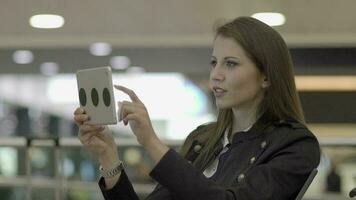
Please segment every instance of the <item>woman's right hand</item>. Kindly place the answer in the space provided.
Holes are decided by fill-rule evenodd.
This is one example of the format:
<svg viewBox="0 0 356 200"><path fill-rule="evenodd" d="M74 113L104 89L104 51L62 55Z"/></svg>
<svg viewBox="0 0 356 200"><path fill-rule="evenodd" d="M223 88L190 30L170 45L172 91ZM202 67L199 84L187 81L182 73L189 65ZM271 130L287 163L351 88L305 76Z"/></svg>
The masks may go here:
<svg viewBox="0 0 356 200"><path fill-rule="evenodd" d="M104 169L110 169L114 167L119 161L117 147L108 126L104 125L91 125L87 123L89 116L85 112L83 108L80 107L75 110L74 115L74 122L78 125L79 129L78 137L82 144L92 153L97 157L100 163Z"/></svg>

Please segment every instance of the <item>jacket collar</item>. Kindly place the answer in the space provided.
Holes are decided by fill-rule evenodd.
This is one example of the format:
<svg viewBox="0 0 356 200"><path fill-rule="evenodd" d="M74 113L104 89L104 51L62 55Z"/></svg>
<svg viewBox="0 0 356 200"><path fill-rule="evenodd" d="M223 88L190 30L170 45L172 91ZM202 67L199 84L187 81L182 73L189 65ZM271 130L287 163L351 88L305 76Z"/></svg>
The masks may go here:
<svg viewBox="0 0 356 200"><path fill-rule="evenodd" d="M241 131L234 133L232 140L232 144L238 143L245 140L252 140L265 135L273 130L274 130L274 128L282 126L288 126L294 129L300 128L304 128L305 126L296 121L291 119L286 119L288 120L281 120L271 123L262 129L262 130L257 127L257 123L256 123L247 131Z"/></svg>
<svg viewBox="0 0 356 200"><path fill-rule="evenodd" d="M251 140L257 137L261 136L261 132L257 130L257 123L255 123L249 130L245 131L241 131L234 133L232 140L232 144L238 143L245 140Z"/></svg>

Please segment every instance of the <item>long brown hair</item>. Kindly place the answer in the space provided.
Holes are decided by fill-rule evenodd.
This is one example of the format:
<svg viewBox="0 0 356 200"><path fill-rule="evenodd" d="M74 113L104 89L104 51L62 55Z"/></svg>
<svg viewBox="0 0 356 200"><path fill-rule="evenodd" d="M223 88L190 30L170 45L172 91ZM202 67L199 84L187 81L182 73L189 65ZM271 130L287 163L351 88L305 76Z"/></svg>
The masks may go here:
<svg viewBox="0 0 356 200"><path fill-rule="evenodd" d="M261 116L255 125L258 130L262 130L275 121L286 119L292 119L305 125L305 120L295 84L293 66L292 60L289 51L285 42L279 33L269 26L262 22L251 17L239 17L234 20L216 28L216 35L232 38L243 48L246 54L254 63L260 72L264 74L269 82L269 86L265 91L264 97L257 109L257 116ZM226 128L231 128L233 120L232 108L228 109L222 109L218 110L217 121L210 124L209 129L205 130L196 137L204 144L202 151L192 164L202 170L209 160L214 156L213 154L219 143L223 135ZM186 141L181 149L181 154L185 156L192 141Z"/></svg>

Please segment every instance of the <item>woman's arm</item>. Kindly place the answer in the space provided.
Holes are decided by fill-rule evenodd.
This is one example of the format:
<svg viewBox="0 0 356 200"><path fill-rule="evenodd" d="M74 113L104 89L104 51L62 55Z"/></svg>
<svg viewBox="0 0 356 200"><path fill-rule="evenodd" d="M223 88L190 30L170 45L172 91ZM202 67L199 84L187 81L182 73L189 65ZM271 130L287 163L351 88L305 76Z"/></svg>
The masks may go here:
<svg viewBox="0 0 356 200"><path fill-rule="evenodd" d="M90 125L85 122L89 120L89 117L82 108L77 108L74 113L74 122L78 125L79 129L79 133L78 135L79 139L85 148L97 158L98 158L100 164L104 170L112 169L116 167L120 161L118 156L117 147L111 132L107 126L100 126ZM100 189L102 190L105 199L117 199L138 200L138 197L133 188L131 183L123 171L112 177L105 178L101 178L99 182Z"/></svg>
<svg viewBox="0 0 356 200"><path fill-rule="evenodd" d="M132 102L125 101L121 103L122 117L125 126L129 124L131 129L136 136L137 140L144 148L149 154L152 159L157 163L169 149L167 146L160 141L155 133L153 128L151 122L148 112L145 106L133 91L123 86L115 85L116 89L120 90L128 95L132 101Z"/></svg>

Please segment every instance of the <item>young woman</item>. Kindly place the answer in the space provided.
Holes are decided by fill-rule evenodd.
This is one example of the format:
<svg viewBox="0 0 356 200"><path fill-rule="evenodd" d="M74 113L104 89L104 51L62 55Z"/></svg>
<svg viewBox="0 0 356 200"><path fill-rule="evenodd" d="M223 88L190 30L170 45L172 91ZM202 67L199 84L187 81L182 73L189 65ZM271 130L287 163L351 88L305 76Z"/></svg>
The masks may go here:
<svg viewBox="0 0 356 200"><path fill-rule="evenodd" d="M320 158L320 151L317 139L306 127L302 110L294 80L293 64L287 47L281 36L269 26L253 18L247 17L239 17L217 29L211 59L210 88L214 93L218 114L217 121L199 126L189 134L179 153L166 146L157 136L152 126L145 106L131 89L120 86L114 86L129 95L133 102L125 101L122 105L122 114L124 125L129 124L138 141L156 163L149 175L159 183L147 200L194 200L198 199L211 200L289 200L295 198L312 170L318 166ZM85 121L89 118L81 107L74 112L74 119L80 128L79 138L83 145L98 156L103 176L98 183L105 199L118 199L137 200L138 198L123 168L117 151L117 147L107 127L86 125Z"/></svg>

